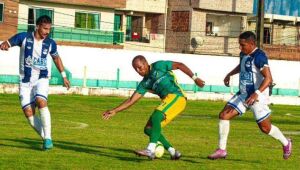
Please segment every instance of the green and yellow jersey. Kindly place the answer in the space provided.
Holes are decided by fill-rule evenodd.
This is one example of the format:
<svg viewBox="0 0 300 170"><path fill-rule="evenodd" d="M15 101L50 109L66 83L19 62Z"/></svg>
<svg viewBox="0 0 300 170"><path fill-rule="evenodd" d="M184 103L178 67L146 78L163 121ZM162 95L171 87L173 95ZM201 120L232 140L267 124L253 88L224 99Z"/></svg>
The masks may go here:
<svg viewBox="0 0 300 170"><path fill-rule="evenodd" d="M147 91L151 91L153 93L158 95L161 99L165 98L168 94L176 94L180 96L185 96L184 93L181 88L177 82L176 78L172 71L172 67L173 63L172 61L158 61L156 62L151 64L149 74L145 76L141 82L139 84L136 90L137 93L144 95Z"/></svg>

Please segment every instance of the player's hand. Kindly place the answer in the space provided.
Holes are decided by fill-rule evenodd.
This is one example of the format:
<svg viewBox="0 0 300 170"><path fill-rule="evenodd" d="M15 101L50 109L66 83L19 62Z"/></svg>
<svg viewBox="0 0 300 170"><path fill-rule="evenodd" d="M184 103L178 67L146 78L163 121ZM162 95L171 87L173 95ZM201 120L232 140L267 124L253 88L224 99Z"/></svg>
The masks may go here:
<svg viewBox="0 0 300 170"><path fill-rule="evenodd" d="M223 81L224 81L225 86L229 87L230 79L230 77L231 76L227 75L226 76Z"/></svg>
<svg viewBox="0 0 300 170"><path fill-rule="evenodd" d="M202 88L203 86L204 88L205 82L206 81L201 80L203 79L197 78L195 81L195 82L198 86Z"/></svg>
<svg viewBox="0 0 300 170"><path fill-rule="evenodd" d="M245 102L248 106L253 105L257 100L258 102L257 98L258 100L258 94L256 93L251 94L250 96Z"/></svg>
<svg viewBox="0 0 300 170"><path fill-rule="evenodd" d="M10 47L7 41L4 42L0 44L0 49L3 50L8 51L9 47Z"/></svg>
<svg viewBox="0 0 300 170"><path fill-rule="evenodd" d="M102 118L106 120L110 119L110 118L116 114L116 112L112 110L108 110L106 111L102 114Z"/></svg>
<svg viewBox="0 0 300 170"><path fill-rule="evenodd" d="M69 80L65 77L63 79L64 83L64 87L68 88L66 89L69 90L70 86L70 84Z"/></svg>

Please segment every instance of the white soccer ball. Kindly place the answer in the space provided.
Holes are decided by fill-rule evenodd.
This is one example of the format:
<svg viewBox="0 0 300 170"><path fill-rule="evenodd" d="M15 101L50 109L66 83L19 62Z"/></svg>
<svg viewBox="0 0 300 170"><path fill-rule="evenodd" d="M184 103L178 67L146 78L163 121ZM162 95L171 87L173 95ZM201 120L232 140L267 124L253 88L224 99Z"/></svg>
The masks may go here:
<svg viewBox="0 0 300 170"><path fill-rule="evenodd" d="M158 142L155 149L155 157L157 158L161 158L163 156L164 152L164 147L161 142Z"/></svg>

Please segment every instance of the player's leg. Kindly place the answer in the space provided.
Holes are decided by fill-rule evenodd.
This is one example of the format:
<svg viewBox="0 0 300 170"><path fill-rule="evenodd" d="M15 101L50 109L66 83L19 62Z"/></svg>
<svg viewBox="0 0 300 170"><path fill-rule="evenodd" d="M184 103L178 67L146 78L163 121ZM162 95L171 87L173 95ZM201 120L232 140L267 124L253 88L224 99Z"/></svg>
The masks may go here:
<svg viewBox="0 0 300 170"><path fill-rule="evenodd" d="M169 142L164 136L161 132L161 134L158 140L160 142L161 142L165 149L168 150L168 148L172 147L172 146ZM150 138L150 137L152 133L152 125L151 120L150 118L146 125L144 129L144 133Z"/></svg>
<svg viewBox="0 0 300 170"><path fill-rule="evenodd" d="M30 83L22 83L21 81L19 89L19 98L21 103L22 109L28 121L28 122L32 127L39 135L42 139L44 138L44 134L41 121L39 117L35 114L35 106L34 95L32 91L32 87L31 87Z"/></svg>
<svg viewBox="0 0 300 170"><path fill-rule="evenodd" d="M147 134L150 138L150 142L147 148L148 152L154 153L156 145L159 140L174 158L175 154L180 155L175 159L179 159L179 158L181 154L180 153L175 151L175 150L165 137L162 135L161 130L161 126L165 126L181 112L185 109L186 102L185 98L180 96L171 94L172 95L168 95L156 109L151 116L144 130L145 134ZM143 155L145 154L140 154Z"/></svg>
<svg viewBox="0 0 300 170"><path fill-rule="evenodd" d="M166 98L164 102L165 104L160 105L157 109L158 110L160 110L165 113L165 119L161 122L161 126L163 127L170 123L173 119L181 113L182 113L185 108L186 104L186 99L185 97L173 94L169 94ZM177 150L170 144L168 146L167 144L163 146L169 151L172 160L176 160L180 159L181 155L181 153ZM169 143L165 137L161 134L161 143L164 139L166 142L167 143Z"/></svg>
<svg viewBox="0 0 300 170"><path fill-rule="evenodd" d="M40 112L42 122L44 133L44 144L43 146L45 150L53 148L53 145L51 135L51 119L50 112L48 108L47 101L49 85L49 80L43 78L38 80L36 85L35 87L36 93L35 97L36 103Z"/></svg>
<svg viewBox="0 0 300 170"><path fill-rule="evenodd" d="M283 157L284 159L288 159L290 157L292 150L292 143L291 139L287 139L280 130L280 129L271 123L270 112L271 112L268 106L265 104L261 102L255 102L255 103L251 108L253 112L255 117L256 117L257 123L259 127L262 132L269 135L275 139L281 142L281 143L283 147Z"/></svg>
<svg viewBox="0 0 300 170"><path fill-rule="evenodd" d="M238 115L243 113L247 110L246 109L241 100L238 96L233 96L233 97L227 104L219 114L219 145L218 149L216 149L214 153L208 156L209 159L215 159L226 158L227 154L226 148L227 144L228 134L229 136L230 124L230 120L237 116Z"/></svg>

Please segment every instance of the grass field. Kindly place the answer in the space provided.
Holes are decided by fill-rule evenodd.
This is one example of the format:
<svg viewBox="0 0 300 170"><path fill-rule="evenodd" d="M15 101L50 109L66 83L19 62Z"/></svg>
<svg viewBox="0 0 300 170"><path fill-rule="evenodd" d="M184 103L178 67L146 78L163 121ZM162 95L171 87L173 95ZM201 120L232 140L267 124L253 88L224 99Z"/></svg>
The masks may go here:
<svg viewBox="0 0 300 170"><path fill-rule="evenodd" d="M17 95L0 94L0 169L258 169L299 169L300 155L300 106L287 106L279 105L271 106L273 123L293 139L293 154L289 160L282 160L282 145L267 135L261 133L258 128L251 112L247 112L244 116L231 121L231 126L228 144L228 159L212 161L205 157L217 148L218 136L218 114L225 102L199 101L189 101L185 111L163 130L164 133L175 147L182 152L183 156L180 161L170 161L167 152L162 158L151 161L143 157L138 157L133 154L133 150L142 149L147 145L148 139L143 133L143 128L154 107L159 104L159 99L143 99L129 109L116 115L112 120L107 121L101 120L100 113L117 105L125 99L120 97L111 97L64 95L49 95L49 106L52 117L52 135L54 142L54 149L50 151L41 151L42 141L29 125L21 111Z"/></svg>

